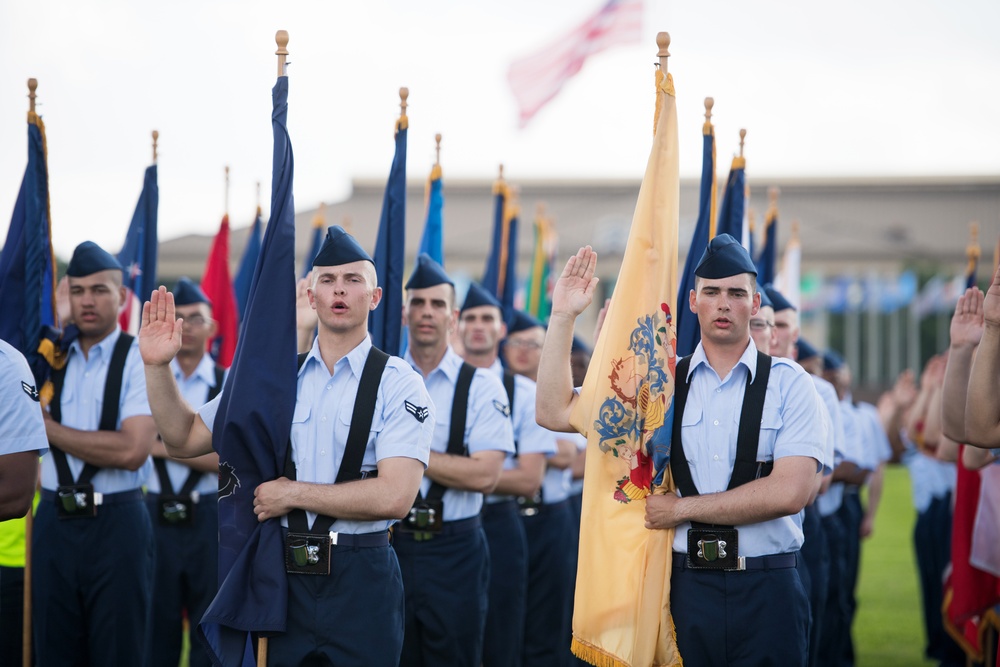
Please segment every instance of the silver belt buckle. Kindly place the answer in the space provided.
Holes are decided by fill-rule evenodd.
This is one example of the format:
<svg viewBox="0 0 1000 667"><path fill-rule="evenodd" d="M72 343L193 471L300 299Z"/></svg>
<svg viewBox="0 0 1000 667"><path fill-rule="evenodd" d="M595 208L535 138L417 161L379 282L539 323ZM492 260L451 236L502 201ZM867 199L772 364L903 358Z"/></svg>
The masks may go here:
<svg viewBox="0 0 1000 667"><path fill-rule="evenodd" d="M93 495L94 505L99 506L103 504L103 493L94 491Z"/></svg>
<svg viewBox="0 0 1000 667"><path fill-rule="evenodd" d="M337 532L331 531L329 534L331 547L332 546L334 546L338 545L338 539L339 533Z"/></svg>
<svg viewBox="0 0 1000 667"><path fill-rule="evenodd" d="M737 560L737 567L734 569L737 571L746 571L746 556L739 556Z"/></svg>

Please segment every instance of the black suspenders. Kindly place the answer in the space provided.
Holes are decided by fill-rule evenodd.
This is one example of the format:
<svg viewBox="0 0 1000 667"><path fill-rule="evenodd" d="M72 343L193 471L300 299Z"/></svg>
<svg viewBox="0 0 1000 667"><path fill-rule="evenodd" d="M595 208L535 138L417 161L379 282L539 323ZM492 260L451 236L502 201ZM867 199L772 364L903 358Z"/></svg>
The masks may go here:
<svg viewBox="0 0 1000 667"><path fill-rule="evenodd" d="M510 417L513 423L514 413L515 377L515 375L509 371L504 370L503 379L503 383L508 399L508 403L510 411ZM519 452L518 443L515 437L514 446L515 451L514 456L516 458Z"/></svg>
<svg viewBox="0 0 1000 667"><path fill-rule="evenodd" d="M465 443L465 430L467 422L468 399L472 381L476 368L463 361L456 384L452 407L448 446L445 453L453 455L464 455L468 452ZM428 501L437 501L442 499L447 487L437 482L433 482L430 487L424 499Z"/></svg>
<svg viewBox="0 0 1000 667"><path fill-rule="evenodd" d="M390 356L373 346L370 350L361 376L352 414L351 424L342 460L334 483L342 483L369 477L377 477L377 470L363 475L361 469L373 420L378 390L383 372ZM327 534L336 518L319 514L310 530L306 511L297 508L288 514L289 532L298 533ZM296 471L289 442L285 459L284 476L291 480L296 480ZM300 355L299 368L307 355Z"/></svg>
<svg viewBox="0 0 1000 667"><path fill-rule="evenodd" d="M98 427L101 431L116 431L119 414L119 405L126 359L134 337L122 331L114 346L109 364L104 391L102 411ZM100 469L92 464L86 462L78 479L74 481L66 455L62 450L50 443L50 448L57 473L59 486L88 485ZM50 405L50 415L57 422L61 422L61 393L65 378L66 366L61 369L53 371L52 378L54 392Z"/></svg>

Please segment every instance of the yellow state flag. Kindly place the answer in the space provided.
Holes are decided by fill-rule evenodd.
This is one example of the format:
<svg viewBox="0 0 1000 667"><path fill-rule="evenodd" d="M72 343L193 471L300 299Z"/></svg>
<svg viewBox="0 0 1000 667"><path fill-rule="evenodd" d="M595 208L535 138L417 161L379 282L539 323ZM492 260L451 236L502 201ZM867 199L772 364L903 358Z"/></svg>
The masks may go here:
<svg viewBox="0 0 1000 667"><path fill-rule="evenodd" d="M657 115L653 145L639 195L622 264L606 318L578 401L571 416L572 425L588 438L573 629L572 651L580 658L599 667L649 667L681 664L669 607L673 530L649 530L644 527L645 497L651 493L674 492L668 466L673 415L675 331L672 315L676 310L678 250L679 187L676 107L672 77L657 72Z"/></svg>

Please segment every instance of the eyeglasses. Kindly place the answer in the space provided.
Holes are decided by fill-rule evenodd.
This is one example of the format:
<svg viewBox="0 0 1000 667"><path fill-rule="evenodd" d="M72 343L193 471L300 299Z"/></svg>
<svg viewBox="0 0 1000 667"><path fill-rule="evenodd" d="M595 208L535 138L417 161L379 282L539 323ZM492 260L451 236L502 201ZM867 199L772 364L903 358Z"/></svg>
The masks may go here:
<svg viewBox="0 0 1000 667"><path fill-rule="evenodd" d="M535 341L512 339L508 339L506 342L506 346L511 348L529 350L537 350L542 348L542 344Z"/></svg>
<svg viewBox="0 0 1000 667"><path fill-rule="evenodd" d="M752 319L749 323L750 328L758 331L762 331L766 329L774 327L775 325L774 323L763 320L758 320Z"/></svg>
<svg viewBox="0 0 1000 667"><path fill-rule="evenodd" d="M194 314L186 317L179 315L177 317L182 320L182 325L185 324L189 325L194 328L199 328L207 324L208 320L203 316L198 314Z"/></svg>

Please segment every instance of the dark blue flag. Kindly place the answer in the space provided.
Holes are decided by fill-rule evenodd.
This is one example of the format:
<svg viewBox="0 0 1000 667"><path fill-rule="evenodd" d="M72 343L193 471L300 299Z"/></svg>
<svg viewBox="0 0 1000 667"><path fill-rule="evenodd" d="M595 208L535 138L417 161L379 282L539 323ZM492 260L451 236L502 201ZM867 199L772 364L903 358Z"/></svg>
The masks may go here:
<svg viewBox="0 0 1000 667"><path fill-rule="evenodd" d="M395 138L395 151L384 196L379 228L373 258L382 294L382 300L378 308L371 312L369 318L369 330L373 345L389 354L396 355L400 353L400 337L402 328L403 276L405 254L406 159L408 119L404 113L397 122Z"/></svg>
<svg viewBox="0 0 1000 667"><path fill-rule="evenodd" d="M272 634L285 631L287 611L287 581L283 557L283 541L279 518L259 523L253 511L254 490L262 483L281 476L296 400L296 363L293 174L293 154L286 126L288 82L282 75L273 88L272 124L274 137L271 212L251 286L245 320L230 373L225 384L213 430L213 445L220 459L219 527L219 590L200 624L202 637L218 664L224 667L242 665L249 646L249 632Z"/></svg>
<svg viewBox="0 0 1000 667"><path fill-rule="evenodd" d="M487 291L495 295L503 306L504 319L508 326L512 323L514 314L514 296L516 287L517 235L518 220L516 208L511 201L509 188L504 181L498 180L494 187L495 200L493 229L491 246L483 276L482 285Z"/></svg>
<svg viewBox="0 0 1000 667"><path fill-rule="evenodd" d="M248 238L233 284L240 322L244 320L253 277L261 250L262 238L262 211L258 205L255 220L249 233Z"/></svg>
<svg viewBox="0 0 1000 667"><path fill-rule="evenodd" d="M730 235L746 247L748 241L744 239L745 193L745 159L741 157L734 157L720 208L716 235L725 233Z"/></svg>
<svg viewBox="0 0 1000 667"><path fill-rule="evenodd" d="M119 323L124 331L134 334L138 332L141 316L142 304L158 286L156 279L158 243L157 223L158 219L158 198L157 165L153 164L145 170L143 187L127 232L124 244L117 257L124 270L124 284L127 290L126 302L119 315Z"/></svg>
<svg viewBox="0 0 1000 667"><path fill-rule="evenodd" d="M703 169L702 169L698 216L678 290L676 314L676 350L678 356L686 356L693 353L700 339L700 329L697 317L689 308L689 294L695 287L695 269L714 231L716 209L715 141L714 129L710 122L706 122L703 127Z"/></svg>
<svg viewBox="0 0 1000 667"><path fill-rule="evenodd" d="M757 276L757 284L761 286L775 283L776 276L777 246L777 224L778 212L776 200L776 194L772 194L772 201L765 217L763 238L763 244L756 260Z"/></svg>
<svg viewBox="0 0 1000 667"><path fill-rule="evenodd" d="M978 224L972 228L972 237L970 243L967 247L967 265L965 273L966 281L966 289L977 287L978 283L977 271L978 269L978 263L981 253L980 246L978 240Z"/></svg>
<svg viewBox="0 0 1000 667"><path fill-rule="evenodd" d="M55 263L51 243L46 145L44 123L33 111L28 113L28 161L0 259L0 314L0 338L14 346L28 359L36 378L37 386L41 387L47 377L48 368L38 351L42 326L55 326L54 293Z"/></svg>
<svg viewBox="0 0 1000 667"><path fill-rule="evenodd" d="M442 171L440 165L434 165L428 180L428 195L426 219L418 254L427 254L444 268L443 239L443 213L444 201L442 177Z"/></svg>

